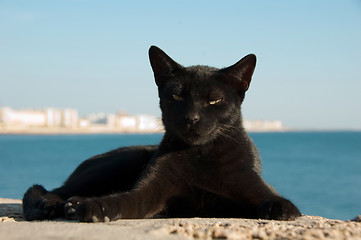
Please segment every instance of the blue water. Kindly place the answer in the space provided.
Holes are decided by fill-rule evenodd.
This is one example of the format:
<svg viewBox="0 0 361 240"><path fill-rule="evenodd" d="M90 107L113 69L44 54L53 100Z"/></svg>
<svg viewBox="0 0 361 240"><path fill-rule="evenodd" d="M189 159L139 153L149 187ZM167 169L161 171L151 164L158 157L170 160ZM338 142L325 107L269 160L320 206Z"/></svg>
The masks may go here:
<svg viewBox="0 0 361 240"><path fill-rule="evenodd" d="M290 199L301 209L302 213L306 214L346 220L352 218L361 213L361 132L288 132L284 133L252 133L251 136L258 147L263 161L263 177L284 196ZM15 198L21 198L26 189L37 182L49 189L58 187L75 168L79 164L84 160L94 155L122 146L159 143L162 135L146 135L51 135L47 136L29 135L0 135L0 197Z"/></svg>

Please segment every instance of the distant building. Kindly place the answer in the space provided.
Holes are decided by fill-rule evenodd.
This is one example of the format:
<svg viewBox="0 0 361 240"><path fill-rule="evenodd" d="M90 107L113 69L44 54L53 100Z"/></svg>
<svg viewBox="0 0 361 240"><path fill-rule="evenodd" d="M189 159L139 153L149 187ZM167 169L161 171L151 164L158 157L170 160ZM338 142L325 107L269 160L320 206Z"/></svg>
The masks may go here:
<svg viewBox="0 0 361 240"><path fill-rule="evenodd" d="M163 128L160 127L160 119L150 115L139 115L133 116L125 114L127 113L122 112L121 113L115 114L109 114L107 118L107 126L108 128L126 132L153 132L160 131L158 130Z"/></svg>
<svg viewBox="0 0 361 240"><path fill-rule="evenodd" d="M285 128L282 122L278 120L272 121L266 121L258 120L254 121L244 120L243 123L244 128L248 131L284 131L285 129Z"/></svg>
<svg viewBox="0 0 361 240"><path fill-rule="evenodd" d="M42 110L27 110L29 109L21 110L14 110L8 107L0 108L0 122L3 126L12 127L78 127L78 112L73 109L65 109L61 110L49 108Z"/></svg>
<svg viewBox="0 0 361 240"><path fill-rule="evenodd" d="M81 118L80 120L79 118L79 127L82 128L89 128L91 124L89 120Z"/></svg>
<svg viewBox="0 0 361 240"><path fill-rule="evenodd" d="M90 114L85 117L85 119L87 119L90 123L91 124L106 124L107 122L107 118L108 118L107 114L103 113L92 113L94 114Z"/></svg>
<svg viewBox="0 0 361 240"><path fill-rule="evenodd" d="M63 110L57 110L59 111L61 115L61 119L60 126L65 127L78 127L79 123L78 111L73 109L65 109Z"/></svg>
<svg viewBox="0 0 361 240"><path fill-rule="evenodd" d="M47 123L47 119L45 114L41 111L28 110L16 111L8 107L5 107L0 109L0 121L3 125L7 126L11 125L12 126L45 126Z"/></svg>

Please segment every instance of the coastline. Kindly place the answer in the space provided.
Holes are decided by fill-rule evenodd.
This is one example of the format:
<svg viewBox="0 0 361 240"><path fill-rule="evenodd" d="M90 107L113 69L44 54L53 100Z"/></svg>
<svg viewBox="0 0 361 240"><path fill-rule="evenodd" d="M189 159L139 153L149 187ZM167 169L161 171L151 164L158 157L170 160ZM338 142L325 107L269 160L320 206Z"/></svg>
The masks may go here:
<svg viewBox="0 0 361 240"><path fill-rule="evenodd" d="M32 128L10 129L1 129L0 127L0 135L70 135L85 134L83 135L92 134L160 134L165 132L163 130L151 131L129 131L112 129L100 128L89 129L77 128Z"/></svg>
<svg viewBox="0 0 361 240"><path fill-rule="evenodd" d="M355 221L343 221L314 216L303 216L293 221L284 221L244 219L204 218L158 219L119 220L114 222L106 223L80 223L76 221L59 220L51 221L39 221L27 222L23 219L21 200L13 199L0 198L0 239L29 239L29 236L34 239L114 239L115 237L119 239L145 239L149 240L164 239L241 239L239 240L248 239L305 239L309 240L318 239L361 239L361 225L360 218L355 219Z"/></svg>
<svg viewBox="0 0 361 240"><path fill-rule="evenodd" d="M101 128L97 129L97 128L93 129L71 128L34 128L8 129L4 129L0 128L0 136L3 135L80 135L103 134L163 134L164 130L140 131L136 131L128 130L130 131L122 130L111 129ZM306 132L304 133L321 132L361 132L361 129L301 129L289 128L280 129L276 130L272 129L268 130L262 129L257 130L257 129L245 130L249 133L288 133L290 132L299 133Z"/></svg>

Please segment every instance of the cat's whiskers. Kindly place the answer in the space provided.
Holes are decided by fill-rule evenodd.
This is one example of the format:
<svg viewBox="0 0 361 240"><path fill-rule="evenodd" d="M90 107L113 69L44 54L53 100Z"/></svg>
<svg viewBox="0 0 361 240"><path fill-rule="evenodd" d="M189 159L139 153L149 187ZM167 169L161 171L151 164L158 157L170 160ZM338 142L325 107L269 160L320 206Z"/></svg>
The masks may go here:
<svg viewBox="0 0 361 240"><path fill-rule="evenodd" d="M164 133L165 129L163 124L162 123L158 123L157 126L155 126L149 129L149 132L154 133Z"/></svg>
<svg viewBox="0 0 361 240"><path fill-rule="evenodd" d="M223 125L218 126L219 132L217 133L221 136L225 137L225 139L228 139L233 141L238 144L241 144L241 142L237 139L230 135L229 132L231 132L233 130L237 130L240 128L231 125L225 124L221 124Z"/></svg>
<svg viewBox="0 0 361 240"><path fill-rule="evenodd" d="M160 133L165 131L165 129L164 125L160 122L161 123L158 123L156 128L154 129L158 131L156 132L159 132Z"/></svg>

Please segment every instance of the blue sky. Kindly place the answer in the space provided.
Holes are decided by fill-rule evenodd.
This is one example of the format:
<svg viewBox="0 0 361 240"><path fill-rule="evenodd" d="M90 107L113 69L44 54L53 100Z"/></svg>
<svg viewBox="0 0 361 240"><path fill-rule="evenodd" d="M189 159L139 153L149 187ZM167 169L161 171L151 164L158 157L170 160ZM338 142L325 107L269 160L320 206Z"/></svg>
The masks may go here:
<svg viewBox="0 0 361 240"><path fill-rule="evenodd" d="M148 114L159 115L157 92L147 55L148 47L156 44L177 61L186 66L199 64L220 67L232 65L248 53L255 53L258 59L253 81L242 108L245 119L282 120L288 127L314 129L361 129L361 1L356 0L252 1L114 1L69 0L57 1L33 0L0 0L0 107L9 106L16 109L53 107L78 109L81 115L97 112L109 113L124 110L131 114Z"/></svg>

